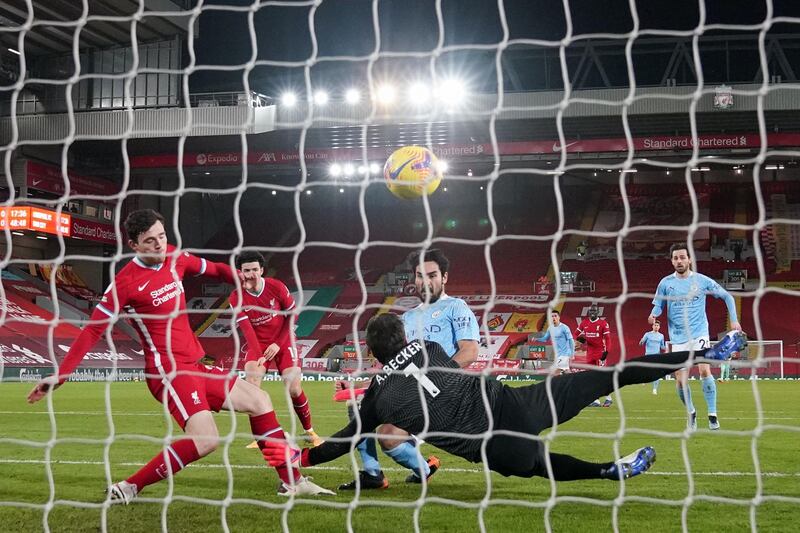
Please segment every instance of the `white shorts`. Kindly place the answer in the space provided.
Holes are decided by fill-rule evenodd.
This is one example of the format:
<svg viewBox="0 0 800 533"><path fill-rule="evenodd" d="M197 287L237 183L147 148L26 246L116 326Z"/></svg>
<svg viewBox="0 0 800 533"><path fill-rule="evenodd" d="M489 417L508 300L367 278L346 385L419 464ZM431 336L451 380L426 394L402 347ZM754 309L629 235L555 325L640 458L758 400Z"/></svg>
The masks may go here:
<svg viewBox="0 0 800 533"><path fill-rule="evenodd" d="M556 368L560 370L569 370L570 368L570 357L560 356L556 358Z"/></svg>
<svg viewBox="0 0 800 533"><path fill-rule="evenodd" d="M696 350L694 351L706 349L711 347L710 340L708 336L692 339L689 342L677 344L672 344L671 351L676 352Z"/></svg>

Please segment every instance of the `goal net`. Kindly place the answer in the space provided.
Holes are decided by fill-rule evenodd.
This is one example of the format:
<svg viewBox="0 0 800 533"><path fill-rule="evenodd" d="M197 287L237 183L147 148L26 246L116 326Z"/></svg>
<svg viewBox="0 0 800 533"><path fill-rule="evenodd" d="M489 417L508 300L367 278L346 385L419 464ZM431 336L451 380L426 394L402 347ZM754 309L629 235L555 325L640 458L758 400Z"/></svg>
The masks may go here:
<svg viewBox="0 0 800 533"><path fill-rule="evenodd" d="M800 364L795 318L800 312L800 153L798 64L800 9L792 3L666 2L425 1L99 0L77 2L25 1L0 2L0 125L4 175L0 185L0 523L7 530L348 530L575 530L590 525L611 530L788 530L786 518L800 511L796 459ZM380 371L366 347L365 329L372 316L421 310L405 333L440 341L463 368L449 370L481 381L479 405L490 406L492 386L541 387L554 415L560 367L557 320L568 330L578 354L563 365L616 380L644 350L658 283L677 270L669 247L684 241L692 269L730 290L727 304L709 297L705 306L712 331L723 331L736 317L751 339L749 349L731 362L729 380L688 384L699 416L694 429L672 387L629 386L597 399L601 406L536 435L494 425L531 414L523 405L481 412L487 426L448 434L473 455L438 450L432 399L439 393L426 366L405 373L421 400L422 431L412 436L363 430L355 394ZM243 336L241 319L266 328L282 319L288 324L276 350L261 345L266 371L261 384L290 443L307 447L312 430L328 441L354 417L358 428L344 457L300 469L336 496L286 494L260 452L275 429L257 430L264 400L252 386L237 415L230 396L189 388L182 400L169 375L145 367L157 357L174 362L195 344L172 333L190 330L206 354L194 374L220 369L208 382L241 383L253 348ZM131 248L123 224L127 215L143 208L161 212L170 249L170 284L147 288L148 278L121 278L148 248ZM658 462L637 478L560 481L555 458L572 455L604 469L646 446L658 449ZM32 406L24 402L31 388L60 367L82 329L97 323L98 302L108 326L64 386ZM538 477L505 477L486 466L493 438L510 436L542 456ZM224 276L243 252L261 252L275 295L261 300L264 286ZM450 261L427 284L446 288L436 303L419 290L413 253L440 249ZM131 506L116 506L105 490L160 460ZM190 448L180 426L209 398L220 411ZM155 309L101 307L120 298L120 278ZM383 168L393 151L410 145L428 151ZM142 324L167 323L163 351ZM447 301L472 312L441 325ZM365 464L360 438L375 442L376 463ZM373 491L360 471L390 482ZM692 284L690 293L713 293L715 287ZM660 331L669 339L669 311L665 310ZM414 450L402 452L390 452L398 441ZM158 273L159 261L138 265ZM358 478L356 490L338 487Z"/></svg>

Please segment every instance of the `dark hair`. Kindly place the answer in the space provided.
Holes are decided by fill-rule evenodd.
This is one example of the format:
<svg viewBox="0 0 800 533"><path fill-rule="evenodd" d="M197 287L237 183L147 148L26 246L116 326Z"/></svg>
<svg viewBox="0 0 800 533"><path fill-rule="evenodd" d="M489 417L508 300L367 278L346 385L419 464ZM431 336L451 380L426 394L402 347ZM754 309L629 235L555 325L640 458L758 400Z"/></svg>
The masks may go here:
<svg viewBox="0 0 800 533"><path fill-rule="evenodd" d="M448 273L449 269L449 261L442 251L438 249L428 249L413 253L408 260L412 273L416 273L417 268L420 262L420 256L423 256L423 262L431 261L436 262L442 275Z"/></svg>
<svg viewBox="0 0 800 533"><path fill-rule="evenodd" d="M148 230L157 222L165 223L165 218L159 213L151 209L141 209L130 213L125 220L123 225L129 240L137 242L140 235Z"/></svg>
<svg viewBox="0 0 800 533"><path fill-rule="evenodd" d="M674 252L678 250L686 250L688 255L686 256L691 257L690 251L688 245L684 242L680 243L675 243L670 246L669 253L670 258L671 258Z"/></svg>
<svg viewBox="0 0 800 533"><path fill-rule="evenodd" d="M560 312L558 310L554 309L552 309L550 313L551 314L556 314L560 316Z"/></svg>
<svg viewBox="0 0 800 533"><path fill-rule="evenodd" d="M258 262L259 266L263 268L265 265L265 260L262 254L256 251L243 251L236 259L236 267L241 270L242 264L254 262Z"/></svg>
<svg viewBox="0 0 800 533"><path fill-rule="evenodd" d="M373 316L369 321L366 328L366 342L368 347L372 353L381 363L385 363L402 349L406 344L405 332L403 323L399 316L391 313L385 313L379 315Z"/></svg>
<svg viewBox="0 0 800 533"><path fill-rule="evenodd" d="M653 325L659 325L660 327L660 322L657 320L656 319L653 323Z"/></svg>

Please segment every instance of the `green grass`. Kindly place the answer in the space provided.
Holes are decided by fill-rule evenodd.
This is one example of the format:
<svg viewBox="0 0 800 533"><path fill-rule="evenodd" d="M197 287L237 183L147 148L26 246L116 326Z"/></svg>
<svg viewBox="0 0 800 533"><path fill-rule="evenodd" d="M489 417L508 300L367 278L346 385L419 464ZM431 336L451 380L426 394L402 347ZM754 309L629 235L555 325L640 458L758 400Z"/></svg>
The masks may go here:
<svg viewBox="0 0 800 533"><path fill-rule="evenodd" d="M244 435L177 475L172 489L166 481L148 488L134 505L102 508L106 475L104 457L108 453L111 480L124 478L153 456L159 446L145 437L162 438L171 426L143 383L110 384L111 419L106 417L106 384L69 383L53 397L53 426L45 402L31 407L23 401L30 384L0 383L0 531L35 531L44 529L67 532L107 530L128 532L161 530L163 523L172 531L280 531L283 519L292 531L345 531L350 512L354 531L413 531L416 518L424 531L479 531L482 522L489 531L541 531L548 521L554 531L607 530L661 532L681 531L683 520L691 531L749 531L753 517L761 531L795 531L800 504L800 468L796 459L800 448L800 383L791 381L732 382L718 386L722 432L705 431L705 407L698 381L692 383L701 429L687 440L682 432L685 418L671 382L662 383L660 395L652 396L649 385L628 387L623 393L625 432L623 437L619 404L610 409L588 409L574 420L558 428L551 449L590 460L611 461L616 444L623 455L644 444L655 445L659 459L650 473L624 483L593 481L551 484L548 480L507 478L491 473L488 483L482 467L438 451L443 467L436 475L423 499L420 487L403 484L405 474L384 455L380 457L392 484L388 491L365 493L356 506L352 494L298 501L292 506L275 494L276 474L265 467L259 453L244 448L248 440ZM331 402L331 383L305 383L319 434L330 434L347 422L343 405ZM347 457L305 472L329 489L352 478L351 458ZM285 429L292 423L278 385L267 384ZM222 436L231 431L232 418L226 414L216 416ZM250 432L244 416L237 417L237 433ZM232 467L230 488L224 462L226 454ZM51 495L46 461L48 457L55 492ZM165 506L163 499L171 489L175 499ZM54 429L59 441L48 447ZM434 450L426 445L423 454Z"/></svg>

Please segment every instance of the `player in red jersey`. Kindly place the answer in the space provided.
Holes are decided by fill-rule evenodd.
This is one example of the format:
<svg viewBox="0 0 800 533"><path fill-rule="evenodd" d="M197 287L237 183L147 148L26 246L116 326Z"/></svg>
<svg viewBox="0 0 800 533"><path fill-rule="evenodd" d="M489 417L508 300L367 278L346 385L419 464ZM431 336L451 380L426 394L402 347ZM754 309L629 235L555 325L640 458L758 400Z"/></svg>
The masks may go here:
<svg viewBox="0 0 800 533"><path fill-rule="evenodd" d="M120 270L94 310L89 324L82 331L57 369L57 374L41 380L27 396L30 403L37 402L64 382L108 327L124 313L133 320L137 328L145 355L147 385L152 395L167 408L188 437L173 441L141 469L125 480L113 484L108 491L112 502L130 503L147 486L173 475L189 464L211 453L219 444L218 431L211 412L225 408L249 414L252 432L263 449L268 439L285 439L268 396L250 384L216 368L198 364L205 352L189 326L182 280L187 276L208 276L233 284L238 273L227 265L208 261L178 250L167 243L163 217L155 211L147 209L132 212L124 223L129 245L136 254L133 260ZM277 468L281 483L277 493L282 495L331 493L302 477L297 469Z"/></svg>
<svg viewBox="0 0 800 533"><path fill-rule="evenodd" d="M256 251L246 251L239 256L236 263L243 276L242 291L234 290L229 297L230 305L237 314L236 321L246 342L244 367L247 381L260 388L268 366L274 362L288 389L294 409L310 442L316 447L324 442L313 429L309 402L301 386L301 372L296 351L292 345L291 321L286 312L295 308L295 302L287 287L277 279L264 277L265 258ZM255 442L247 447L258 448Z"/></svg>
<svg viewBox="0 0 800 533"><path fill-rule="evenodd" d="M607 357L610 340L610 329L608 323L605 319L599 317L599 309L595 303L589 309L588 314L588 318L584 318L577 329L577 340L586 346L587 358L587 363L591 365L600 366L604 366ZM592 403L591 406L596 406L610 407L613 402L610 394L601 405L599 400Z"/></svg>

